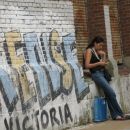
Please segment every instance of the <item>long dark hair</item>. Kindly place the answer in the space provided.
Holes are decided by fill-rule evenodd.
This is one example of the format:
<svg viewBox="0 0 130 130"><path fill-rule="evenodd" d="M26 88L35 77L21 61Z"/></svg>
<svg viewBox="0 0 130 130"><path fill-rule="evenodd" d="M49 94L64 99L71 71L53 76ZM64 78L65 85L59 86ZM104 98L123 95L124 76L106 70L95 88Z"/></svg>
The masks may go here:
<svg viewBox="0 0 130 130"><path fill-rule="evenodd" d="M97 44L98 44L105 41L104 40L101 36L96 36L88 45L86 49L94 47L95 42Z"/></svg>

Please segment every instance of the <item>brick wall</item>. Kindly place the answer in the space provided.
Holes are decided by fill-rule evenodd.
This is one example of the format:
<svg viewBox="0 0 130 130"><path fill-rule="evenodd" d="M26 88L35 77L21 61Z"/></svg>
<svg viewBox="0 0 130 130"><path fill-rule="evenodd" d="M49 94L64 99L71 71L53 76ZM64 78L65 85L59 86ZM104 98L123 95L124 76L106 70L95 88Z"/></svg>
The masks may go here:
<svg viewBox="0 0 130 130"><path fill-rule="evenodd" d="M94 36L99 35L103 36L106 40L106 32L105 25L104 14L103 5L109 5L110 15L111 32L112 36L112 41L113 53L114 57L117 61L118 62L122 62L122 56L121 41L120 32L119 19L117 7L117 0L95 0L81 0L80 2L75 0L73 1L74 5L74 8L75 24L77 40L78 56L80 62L82 63L82 54L81 54L83 49ZM107 46L105 46L106 51L107 50ZM86 13L85 11L86 9Z"/></svg>
<svg viewBox="0 0 130 130"><path fill-rule="evenodd" d="M56 30L60 33L60 37L61 35L65 35L68 33L74 32L73 10L72 2L66 1L56 1L36 0L7 0L5 1L0 1L0 32L4 33L5 32L14 30L18 30L22 33L31 32L35 31L37 33L44 32L48 33L53 29L58 29Z"/></svg>
<svg viewBox="0 0 130 130"><path fill-rule="evenodd" d="M87 13L88 17L87 15L88 19L88 25L89 39L91 39L95 36L97 35L101 35L101 36L105 37L105 27L104 18L103 5L103 1L101 0L100 1L96 0L97 1L93 0L89 0L87 1L87 5L88 15Z"/></svg>
<svg viewBox="0 0 130 130"><path fill-rule="evenodd" d="M118 8L120 20L121 35L122 43L123 55L126 56L130 56L130 1L128 0L118 0L118 7L120 8Z"/></svg>
<svg viewBox="0 0 130 130"><path fill-rule="evenodd" d="M114 57L117 61L118 63L122 63L122 54L121 37L119 21L118 7L117 0L109 0L110 17L111 25L112 40L113 48L113 53Z"/></svg>
<svg viewBox="0 0 130 130"><path fill-rule="evenodd" d="M92 83L90 89L91 93L88 94L89 91L87 82L85 83L83 78L81 66L77 63L75 44L75 32L76 36L79 61L82 62L82 52L88 43L88 39L90 39L94 36L100 33L105 38L105 28L103 12L103 1L95 0L87 0L89 1L81 0L73 0L73 4L71 0L4 0L0 2L0 112L1 116L0 121L0 126L2 130L13 129L18 129L22 130L29 129L37 129L41 130L44 129L50 130L65 129L69 127L86 124L88 122L92 121L92 111L91 107L93 99L97 93L93 84ZM116 22L113 26L118 31L113 31L115 36L119 35ZM125 86L129 86L128 82ZM112 86L119 86L122 84Z"/></svg>
<svg viewBox="0 0 130 130"><path fill-rule="evenodd" d="M71 0L73 1L74 15L75 29L76 37L76 41L78 53L78 58L80 63L82 64L83 62L83 51L86 47L88 42L88 26L87 17L88 17L87 15L86 4L85 0Z"/></svg>

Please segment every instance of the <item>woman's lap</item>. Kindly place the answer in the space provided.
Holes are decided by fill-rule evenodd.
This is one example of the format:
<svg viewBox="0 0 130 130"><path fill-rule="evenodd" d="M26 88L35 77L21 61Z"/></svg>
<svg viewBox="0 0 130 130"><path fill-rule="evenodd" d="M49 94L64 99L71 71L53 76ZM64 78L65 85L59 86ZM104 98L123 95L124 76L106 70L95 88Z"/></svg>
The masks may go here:
<svg viewBox="0 0 130 130"><path fill-rule="evenodd" d="M115 97L116 96L115 93L108 82L104 77L104 76L103 72L97 71L94 73L92 73L92 78L96 84L97 85L102 88L106 96L112 97L110 96L114 97L113 96Z"/></svg>

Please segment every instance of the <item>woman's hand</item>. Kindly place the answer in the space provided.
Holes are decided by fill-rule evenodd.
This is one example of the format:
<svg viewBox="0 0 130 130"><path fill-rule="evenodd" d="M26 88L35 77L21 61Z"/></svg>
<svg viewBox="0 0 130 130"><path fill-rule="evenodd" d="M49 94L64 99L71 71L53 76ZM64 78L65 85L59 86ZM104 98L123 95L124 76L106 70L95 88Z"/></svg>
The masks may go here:
<svg viewBox="0 0 130 130"><path fill-rule="evenodd" d="M106 55L106 54L103 50L99 50L97 53L100 55Z"/></svg>
<svg viewBox="0 0 130 130"><path fill-rule="evenodd" d="M104 61L101 61L97 63L99 66L106 66L108 63Z"/></svg>

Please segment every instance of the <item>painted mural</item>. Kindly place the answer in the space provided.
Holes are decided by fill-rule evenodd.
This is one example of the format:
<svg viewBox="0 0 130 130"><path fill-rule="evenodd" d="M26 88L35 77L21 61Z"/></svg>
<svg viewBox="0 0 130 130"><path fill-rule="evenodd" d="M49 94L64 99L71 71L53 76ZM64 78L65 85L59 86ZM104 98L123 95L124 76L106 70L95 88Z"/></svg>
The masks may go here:
<svg viewBox="0 0 130 130"><path fill-rule="evenodd" d="M4 33L5 40L0 42L0 97L0 112L4 122L4 126L6 130L12 130L16 129L23 130L33 130L36 128L38 130L49 128L48 127L50 121L51 126L54 127L56 123L59 126L64 123L73 122L73 117L70 110L68 103L57 107L57 108L53 107L53 103L56 99L60 97L64 100L64 96L68 96L72 95L73 90L76 96L76 101L78 105L89 91L88 86L84 82L82 72L82 68L78 62L76 55L76 48L75 37L73 33L63 36L61 41L59 34L57 30L53 29L50 33L48 38L45 33L41 33L39 38L35 32L26 33L21 35L20 31L12 31ZM35 120L35 128L30 122L32 122ZM58 112L59 118L57 115ZM21 116L22 118L22 123L21 120ZM41 122L41 125L38 123Z"/></svg>
<svg viewBox="0 0 130 130"><path fill-rule="evenodd" d="M88 84L84 82L82 68L78 62L75 37L75 29L73 11L73 5L72 1L68 0L64 1L54 0L17 0L13 1L1 1L0 4L0 130L41 130L45 129L50 130L60 130L72 125L78 124L81 117L86 117L82 113L82 108L87 111L86 107L89 89Z"/></svg>

